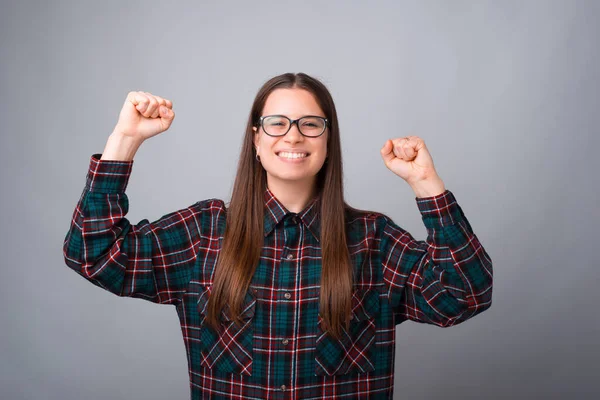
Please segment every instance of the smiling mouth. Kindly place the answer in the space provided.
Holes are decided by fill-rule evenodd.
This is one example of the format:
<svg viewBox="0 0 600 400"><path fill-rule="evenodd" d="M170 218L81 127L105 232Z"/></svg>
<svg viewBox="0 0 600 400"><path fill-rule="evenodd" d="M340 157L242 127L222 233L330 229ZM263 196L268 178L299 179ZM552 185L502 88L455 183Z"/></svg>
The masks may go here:
<svg viewBox="0 0 600 400"><path fill-rule="evenodd" d="M290 159L297 159L309 157L310 153L304 152L287 152L283 151L281 152L277 152L276 155L283 158Z"/></svg>

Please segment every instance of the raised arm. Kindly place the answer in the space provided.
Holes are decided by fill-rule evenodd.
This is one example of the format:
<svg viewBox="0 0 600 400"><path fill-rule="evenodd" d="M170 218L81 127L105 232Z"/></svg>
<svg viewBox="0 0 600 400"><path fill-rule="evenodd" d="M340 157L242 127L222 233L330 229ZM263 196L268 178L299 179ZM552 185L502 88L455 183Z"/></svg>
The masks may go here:
<svg viewBox="0 0 600 400"><path fill-rule="evenodd" d="M427 241L418 241L388 218L383 216L378 224L381 233L380 250L384 279L388 285L389 297L400 320L408 318L419 322L430 323L445 327L460 323L490 307L492 300L493 272L491 258L481 244L452 192L446 190L434 167L432 159L422 139L413 135L406 138L389 140L380 151L387 167L410 184L417 197L417 204L428 233Z"/></svg>
<svg viewBox="0 0 600 400"><path fill-rule="evenodd" d="M201 234L202 216L205 212L205 203L197 203L187 208L165 215L152 223L145 219L134 225L125 217L130 206L125 191L131 172L135 153L145 140L168 129L174 118L172 102L146 92L129 92L120 113L119 120L108 140L104 152L91 157L84 190L75 208L69 229L64 240L63 251L66 264L94 284L120 296L140 297L158 303L175 303L181 298L190 279Z"/></svg>
<svg viewBox="0 0 600 400"><path fill-rule="evenodd" d="M388 286L390 299L400 321L407 319L448 327L464 321L485 310L491 306L493 278L492 260L478 239L452 193L447 190L440 195L424 198L417 198L417 204L428 232L427 241L417 241L411 235L385 216L381 222L382 230L380 248L384 279Z"/></svg>
<svg viewBox="0 0 600 400"><path fill-rule="evenodd" d="M134 161L108 161L100 159L100 154L94 154L91 158L84 190L75 208L69 229L64 240L63 252L66 264L89 281L117 295L143 298L152 302L174 304L178 302L184 294L192 273L202 236L201 228L215 219L222 208L214 201L198 202L186 208L167 214L152 223L144 219L134 225L125 217L129 208L129 202L125 191Z"/></svg>

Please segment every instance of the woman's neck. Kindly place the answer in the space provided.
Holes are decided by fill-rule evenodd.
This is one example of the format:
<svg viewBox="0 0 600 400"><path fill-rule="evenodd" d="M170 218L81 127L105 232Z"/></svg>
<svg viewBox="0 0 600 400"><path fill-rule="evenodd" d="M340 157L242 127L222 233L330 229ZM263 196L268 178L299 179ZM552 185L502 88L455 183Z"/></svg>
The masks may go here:
<svg viewBox="0 0 600 400"><path fill-rule="evenodd" d="M295 213L302 211L316 195L316 184L315 179L292 182L273 179L267 179L267 186L272 193L284 206L288 210Z"/></svg>

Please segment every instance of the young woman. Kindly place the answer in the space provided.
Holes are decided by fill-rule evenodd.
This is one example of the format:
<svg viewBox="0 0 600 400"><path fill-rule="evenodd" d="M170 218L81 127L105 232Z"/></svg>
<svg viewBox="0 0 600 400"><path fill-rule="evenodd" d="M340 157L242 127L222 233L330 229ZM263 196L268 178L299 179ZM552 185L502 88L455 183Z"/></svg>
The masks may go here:
<svg viewBox="0 0 600 400"><path fill-rule="evenodd" d="M147 92L130 92L103 153L91 157L85 188L77 205L63 246L66 264L94 284L119 295L176 305L187 351L192 398L297 399L391 399L393 390L395 325L407 319L447 327L463 322L490 307L492 292L492 263L451 192L444 187L423 140L416 135L387 141L380 152L386 166L411 186L428 233L427 241L418 241L383 214L355 210L344 203L340 134L334 101L323 83L306 75L289 73L271 78L259 91L250 111L230 205L216 199L204 200L150 222L146 218L135 225L125 218L129 205L125 191L132 169L134 155L143 141L168 129L174 117L171 101Z"/></svg>

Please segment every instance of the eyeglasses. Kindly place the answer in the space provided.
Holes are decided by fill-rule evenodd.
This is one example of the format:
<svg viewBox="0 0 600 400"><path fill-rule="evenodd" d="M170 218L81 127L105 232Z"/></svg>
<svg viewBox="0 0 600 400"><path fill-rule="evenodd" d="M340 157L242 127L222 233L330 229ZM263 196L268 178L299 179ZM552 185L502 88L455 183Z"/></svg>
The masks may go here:
<svg viewBox="0 0 600 400"><path fill-rule="evenodd" d="M318 116L306 116L293 120L283 115L260 116L259 123L260 125L267 135L274 137L284 136L289 132L293 124L295 124L302 135L308 137L317 137L322 135L327 127L328 121L326 118Z"/></svg>

